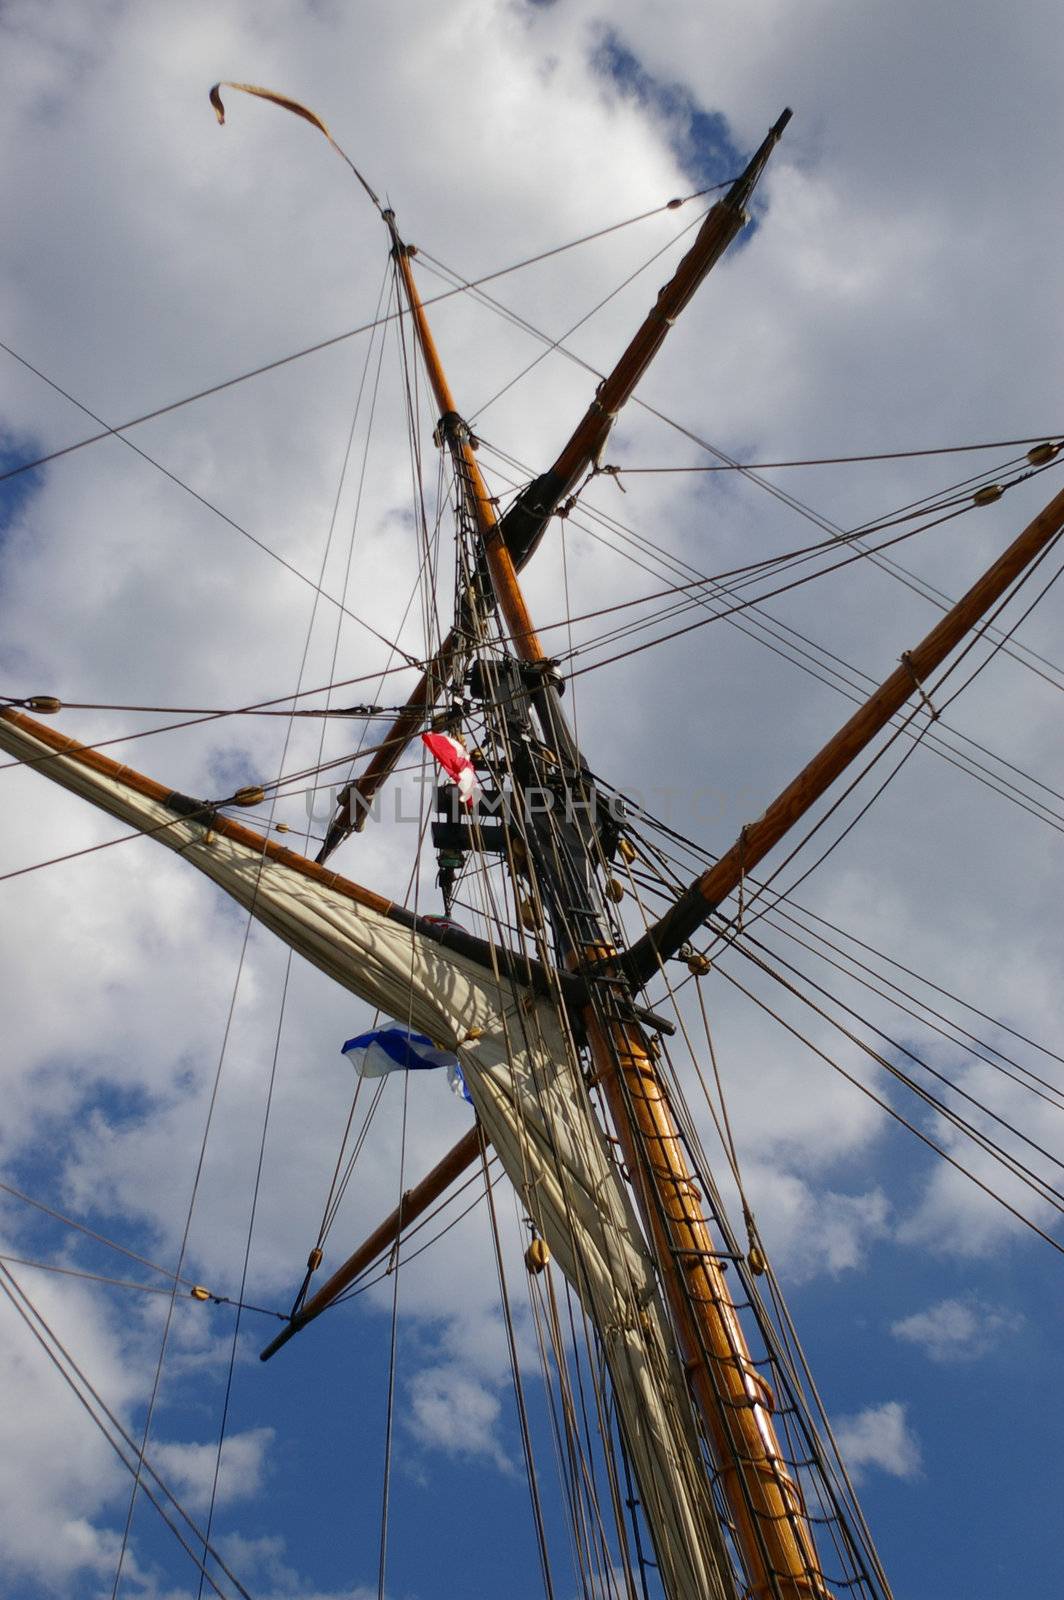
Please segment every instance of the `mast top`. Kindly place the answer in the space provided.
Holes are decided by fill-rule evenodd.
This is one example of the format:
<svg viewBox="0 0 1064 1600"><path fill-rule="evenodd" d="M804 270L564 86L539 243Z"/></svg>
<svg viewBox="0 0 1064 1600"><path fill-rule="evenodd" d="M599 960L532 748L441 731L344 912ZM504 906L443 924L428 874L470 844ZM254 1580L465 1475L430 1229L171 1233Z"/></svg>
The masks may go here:
<svg viewBox="0 0 1064 1600"><path fill-rule="evenodd" d="M770 129L765 139L745 169L725 195L725 203L734 206L743 206L757 183L772 151L792 117L794 113L790 107L785 107L777 121Z"/></svg>

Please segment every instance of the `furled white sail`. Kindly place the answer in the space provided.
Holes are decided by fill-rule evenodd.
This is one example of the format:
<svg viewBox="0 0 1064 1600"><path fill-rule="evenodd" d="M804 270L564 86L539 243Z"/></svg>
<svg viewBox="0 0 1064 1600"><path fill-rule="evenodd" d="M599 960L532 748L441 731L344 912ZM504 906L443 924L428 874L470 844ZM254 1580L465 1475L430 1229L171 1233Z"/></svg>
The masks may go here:
<svg viewBox="0 0 1064 1600"><path fill-rule="evenodd" d="M665 1585L673 1600L732 1600L735 1593L691 1416L685 1382L673 1350L653 1269L629 1200L593 1113L556 1000L504 962L500 968L445 944L384 899L310 863L230 820L199 812L161 787L17 712L0 712L0 746L48 777L187 858L283 940L345 987L446 1049L457 1051L481 1123L514 1186L599 1332Z"/></svg>

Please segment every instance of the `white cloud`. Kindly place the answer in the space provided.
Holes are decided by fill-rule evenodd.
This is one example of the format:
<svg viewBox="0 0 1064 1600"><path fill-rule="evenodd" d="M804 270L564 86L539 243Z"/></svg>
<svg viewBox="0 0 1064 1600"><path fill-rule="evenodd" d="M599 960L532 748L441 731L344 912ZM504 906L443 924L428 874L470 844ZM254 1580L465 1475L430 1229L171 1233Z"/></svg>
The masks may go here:
<svg viewBox="0 0 1064 1600"><path fill-rule="evenodd" d="M907 1420L905 1404L895 1401L888 1401L839 1418L834 1425L835 1436L842 1456L852 1476L859 1480L869 1468L877 1468L895 1477L909 1479L916 1477L921 1471L921 1453L918 1441Z"/></svg>
<svg viewBox="0 0 1064 1600"><path fill-rule="evenodd" d="M411 1404L408 1425L413 1435L422 1446L458 1456L487 1458L503 1472L513 1472L513 1465L499 1443L498 1433L501 1405L497 1394L460 1367L449 1364L427 1368L416 1374L409 1386Z"/></svg>
<svg viewBox="0 0 1064 1600"><path fill-rule="evenodd" d="M923 1310L890 1324L893 1336L915 1345L933 1360L942 1363L973 1360L993 1350L1004 1337L1019 1331L1024 1325L1024 1316L1009 1307L991 1305L976 1297L964 1299L945 1299Z"/></svg>
<svg viewBox="0 0 1064 1600"><path fill-rule="evenodd" d="M251 1587L258 1600L373 1600L378 1589L359 1585L326 1592L300 1576L298 1572L287 1560L285 1539L277 1536L251 1538L236 1534L220 1535L215 1544L226 1562L247 1586Z"/></svg>
<svg viewBox="0 0 1064 1600"><path fill-rule="evenodd" d="M834 1275L863 1266L875 1242L889 1235L890 1203L880 1187L861 1193L842 1193L814 1186L795 1174L750 1163L746 1172L746 1189L754 1204L758 1226L777 1268L788 1282L802 1282L824 1272Z"/></svg>
<svg viewBox="0 0 1064 1600"><path fill-rule="evenodd" d="M191 1511L202 1511L210 1506L217 1454L216 1442L178 1442L156 1441L149 1447L149 1455L160 1476ZM267 1471L267 1454L275 1436L272 1428L260 1427L226 1435L221 1452L215 1503L221 1507L257 1495L264 1483Z"/></svg>
<svg viewBox="0 0 1064 1600"><path fill-rule="evenodd" d="M1007 1243L1017 1244L1024 1231L1015 1211L1051 1231L1059 1215L1055 1201L1044 1192L1059 1187L1060 1167L1055 1153L1059 1146L1061 1110L1050 1101L1033 1096L1023 1082L996 1072L988 1062L966 1061L955 1052L932 1044L925 1056L972 1099L951 1098L950 1104L988 1138L1003 1147L1015 1165L1025 1167L1034 1185L1044 1186L1040 1193L1016 1170L1006 1170L972 1142L941 1123L929 1129L942 1147L985 1186L978 1190L964 1173L943 1162L936 1162L899 1221L898 1240L940 1253L958 1254L973 1259L991 1257Z"/></svg>
<svg viewBox="0 0 1064 1600"><path fill-rule="evenodd" d="M5 1298L0 1319L0 1390L6 1398L0 1409L0 1497L6 1510L0 1525L0 1553L9 1572L28 1571L45 1584L61 1589L86 1572L102 1577L113 1571L120 1534L100 1524L128 1486L125 1470L66 1384L59 1381L44 1352ZM13 1267L15 1277L61 1343L75 1352L78 1364L117 1415L125 1417L145 1378L135 1338L101 1307L100 1299L81 1285Z"/></svg>

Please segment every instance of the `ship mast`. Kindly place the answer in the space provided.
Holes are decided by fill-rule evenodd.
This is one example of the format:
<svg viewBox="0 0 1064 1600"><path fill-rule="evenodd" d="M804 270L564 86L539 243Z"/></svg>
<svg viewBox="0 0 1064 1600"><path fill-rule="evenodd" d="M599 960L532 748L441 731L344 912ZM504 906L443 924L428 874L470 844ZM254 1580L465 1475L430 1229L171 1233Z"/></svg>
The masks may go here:
<svg viewBox="0 0 1064 1600"><path fill-rule="evenodd" d="M665 340L671 326L747 222L746 205L793 112L786 108L742 173L706 215L693 242L610 373L601 381L589 406L552 465L525 488L502 517L496 517L467 438L459 471L472 471L474 509L502 609L511 604L520 621L516 634L528 623L515 576L530 557L551 517L589 469L597 465L614 421ZM374 796L400 761L405 747L421 728L447 675L447 668L464 636L458 626L445 638L371 762L338 796L338 809L317 859L322 863L350 832L361 830ZM410 305L419 305L407 255L396 234L393 214L385 212ZM443 424L459 420L437 357L433 383ZM423 310L414 312L421 348L435 350Z"/></svg>
<svg viewBox="0 0 1064 1600"><path fill-rule="evenodd" d="M430 664L371 767L345 790L318 861L364 820L369 801L475 643L496 607L507 622L509 653L523 663L520 695L508 694L505 709L480 685L484 714L502 732L517 717L531 736L533 709L542 735L539 747L588 810L583 822L545 830L524 819L525 868L542 868L539 897L553 927L556 958L585 977L584 1034L655 1254L691 1390L713 1454L735 1544L754 1600L828 1600L829 1592L801 1495L780 1446L773 1421L773 1395L753 1362L714 1242L653 1043L641 1023L635 995L900 706L978 617L1059 531L1064 497L1059 497L868 703L711 872L703 875L632 949L620 955L611 945L597 868L605 867L618 839L604 828L584 764L560 706L560 683L542 649L517 576L562 499L599 459L611 425L678 314L745 220L745 203L790 115L787 110L769 133L747 170L706 217L698 237L551 468L526 488L501 520L475 458L475 443L453 400L394 216L365 185L390 230L394 260L439 412L438 438L453 458L460 520L475 554L454 628ZM517 788L538 775L530 753L521 772L510 772ZM403 1206L382 1231L403 1229ZM266 93L323 128L316 116ZM325 1301L329 1284L313 1301L314 1314ZM523 870L510 853L511 874ZM453 1172L455 1152L441 1164Z"/></svg>
<svg viewBox="0 0 1064 1600"><path fill-rule="evenodd" d="M1048 505L863 706L711 870L626 952L612 948L599 875L617 842L603 824L583 760L562 711L559 685L537 636L517 575L560 501L599 458L613 418L658 348L669 325L743 223L743 205L787 119L785 112L729 195L710 212L695 243L552 467L528 486L500 519L476 460L473 438L454 405L394 215L382 208L404 294L440 414L439 435L452 457L463 526L474 534L478 570L455 627L388 740L390 758L418 728L480 624L497 608L507 623L509 654L518 658L525 692L500 705L482 691L484 714L501 726L507 716L539 724L537 750L513 776L520 787L543 757L588 804L580 824L526 829L524 839L554 933L555 954L564 972L544 974L548 992L579 1020L655 1255L692 1396L714 1457L732 1537L747 1577L744 1600L830 1600L803 1499L775 1431L773 1396L750 1353L651 1036L640 1020L637 994L913 694L968 630L1053 543L1064 528L1064 491ZM374 954L377 1003L391 1001L397 981L385 958L384 934L398 926L424 940L416 918L217 814L216 805L187 799L45 729L12 709L2 709L0 739L46 773L118 816L130 810L127 791L140 799L129 819L179 850L276 931L336 975L342 958L321 945L313 903L283 894L265 874L276 866L358 905L376 930L353 935L345 970L349 988ZM320 1310L484 1149L479 1126L452 1151L291 1321L266 1356ZM432 930L441 944L479 943L465 934ZM351 805L331 830L336 842L352 825ZM409 959L404 938L398 983L410 985ZM265 94L323 128L305 107ZM230 803L251 803L244 789ZM508 954L491 947L492 964Z"/></svg>
<svg viewBox="0 0 1064 1600"><path fill-rule="evenodd" d="M716 1461L733 1533L755 1600L827 1600L829 1593L802 1498L780 1446L773 1420L773 1395L754 1364L700 1197L652 1040L636 1017L636 994L892 717L1059 530L1064 516L1064 494L1058 495L866 703L713 868L692 885L669 912L621 957L610 945L594 901L594 845L585 828L554 827L554 874L544 872L544 897L564 964L589 975L589 996L582 1019L593 1063L656 1255L691 1390ZM440 412L440 436L451 452L461 503L476 531L490 578L490 594L506 622L511 650L533 671L530 695L546 746L569 783L584 794L586 769L562 711L560 696L517 577L553 510L601 450L617 407L627 396L711 261L678 271L549 472L536 479L501 520L479 468L470 431L457 411L414 278L410 254L387 211L394 252L420 349ZM741 180L704 223L747 196L790 113L783 114ZM363 803L399 746L400 723L371 783L359 783ZM727 228L715 232L715 260L726 243ZM416 691L411 703L423 716L427 698ZM732 212L730 238L742 220ZM559 883L558 852L566 859Z"/></svg>
<svg viewBox="0 0 1064 1600"><path fill-rule="evenodd" d="M825 1600L828 1594L799 1490L788 1469L772 1421L772 1394L754 1366L686 1154L648 1033L633 1017L636 989L616 962L593 893L594 870L589 843L575 827L557 828L553 842L554 870L543 874L543 898L552 917L559 954L571 968L606 962L601 983L591 985L583 1019L597 1081L602 1087L655 1251L695 1401L716 1460L734 1532L755 1600ZM385 212L397 264L430 384L440 411L439 433L452 455L460 500L476 530L514 655L541 670L546 659L520 586L515 559L476 459L469 429L458 414L414 279L410 250L398 236L393 214ZM677 298L645 323L549 474L519 502L517 552L533 543L544 506L556 501L603 443L615 408L660 345L671 319L706 269L694 265L673 279ZM558 687L542 670L531 695L546 743L567 781L582 789L582 762L561 708ZM742 222L741 207L788 117L786 112L770 133L747 173L715 210L727 214L732 237Z"/></svg>

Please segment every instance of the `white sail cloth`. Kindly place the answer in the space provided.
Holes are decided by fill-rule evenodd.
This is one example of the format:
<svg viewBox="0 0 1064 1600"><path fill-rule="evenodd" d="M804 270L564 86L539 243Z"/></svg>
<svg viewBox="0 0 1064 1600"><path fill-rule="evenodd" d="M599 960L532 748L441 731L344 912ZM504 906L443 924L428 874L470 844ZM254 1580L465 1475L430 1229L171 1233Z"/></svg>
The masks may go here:
<svg viewBox="0 0 1064 1600"><path fill-rule="evenodd" d="M675 1356L653 1270L626 1190L608 1153L554 1001L419 932L384 900L296 857L239 825L184 815L167 803L163 788L95 755L87 758L60 735L13 712L0 713L0 745L47 777L183 855L298 952L351 991L457 1054L482 1125L506 1172L599 1332L667 1594L674 1600L734 1600L735 1593L679 1363Z"/></svg>

